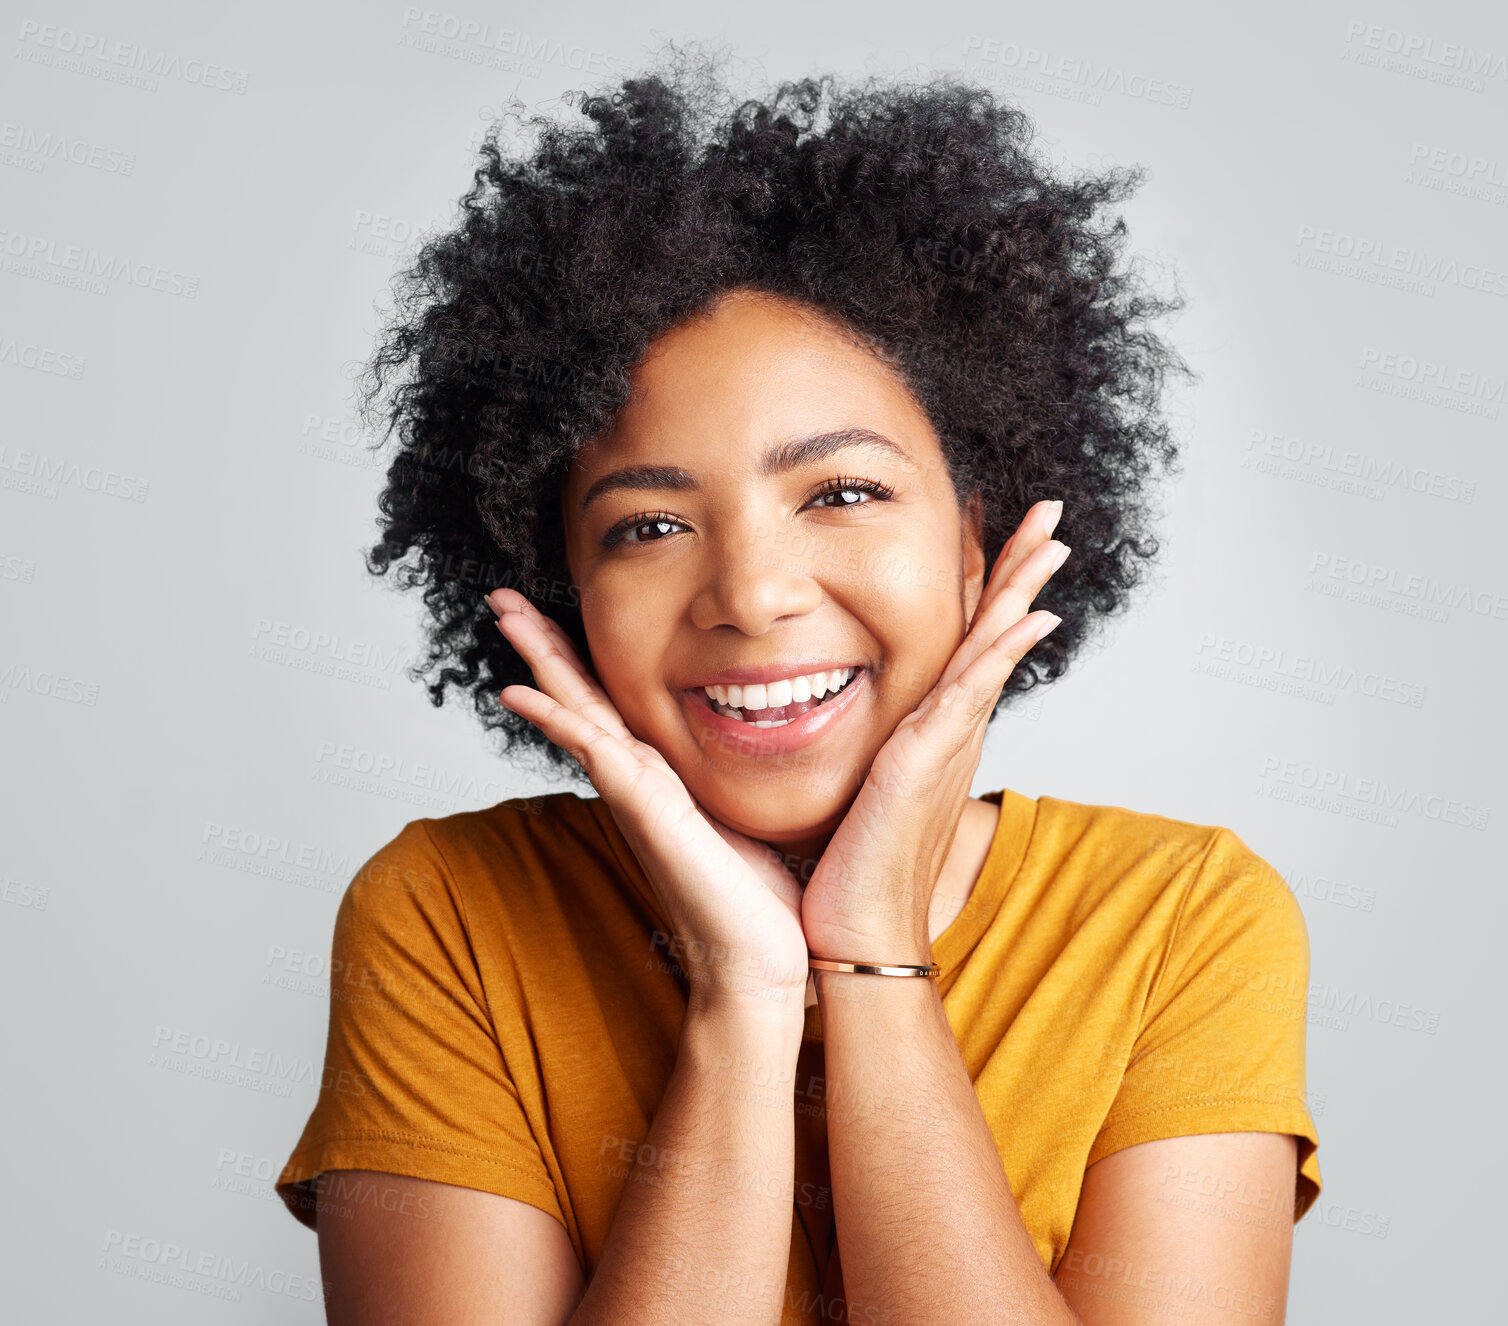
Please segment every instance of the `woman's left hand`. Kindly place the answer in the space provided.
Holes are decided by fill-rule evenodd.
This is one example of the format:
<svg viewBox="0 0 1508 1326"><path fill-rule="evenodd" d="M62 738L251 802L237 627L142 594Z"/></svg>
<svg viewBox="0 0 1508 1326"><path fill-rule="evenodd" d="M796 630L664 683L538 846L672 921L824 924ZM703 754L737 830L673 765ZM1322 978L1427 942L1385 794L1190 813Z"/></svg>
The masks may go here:
<svg viewBox="0 0 1508 1326"><path fill-rule="evenodd" d="M1054 501L1036 503L1001 550L965 636L933 689L900 723L875 758L865 782L825 850L804 891L801 906L803 930L812 956L858 962L911 964L930 962L929 909L978 767L988 721L1012 671L1029 649L1060 621L1051 612L1027 610L1069 550L1050 536L1060 509Z"/></svg>

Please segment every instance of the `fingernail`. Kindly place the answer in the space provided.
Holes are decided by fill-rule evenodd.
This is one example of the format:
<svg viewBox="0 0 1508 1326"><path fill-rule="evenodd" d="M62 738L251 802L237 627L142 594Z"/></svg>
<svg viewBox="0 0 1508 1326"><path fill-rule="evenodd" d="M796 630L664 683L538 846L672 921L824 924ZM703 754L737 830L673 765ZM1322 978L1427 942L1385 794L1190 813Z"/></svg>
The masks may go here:
<svg viewBox="0 0 1508 1326"><path fill-rule="evenodd" d="M1054 573L1061 568L1071 551L1071 547L1065 544L1059 552L1054 561L1051 568L1051 572Z"/></svg>
<svg viewBox="0 0 1508 1326"><path fill-rule="evenodd" d="M1034 642L1038 642L1061 623L1062 618L1054 614L1050 614L1049 618L1039 630Z"/></svg>
<svg viewBox="0 0 1508 1326"><path fill-rule="evenodd" d="M1044 517L1044 528L1047 536L1051 537L1058 524L1062 514L1063 508L1063 500L1056 500Z"/></svg>

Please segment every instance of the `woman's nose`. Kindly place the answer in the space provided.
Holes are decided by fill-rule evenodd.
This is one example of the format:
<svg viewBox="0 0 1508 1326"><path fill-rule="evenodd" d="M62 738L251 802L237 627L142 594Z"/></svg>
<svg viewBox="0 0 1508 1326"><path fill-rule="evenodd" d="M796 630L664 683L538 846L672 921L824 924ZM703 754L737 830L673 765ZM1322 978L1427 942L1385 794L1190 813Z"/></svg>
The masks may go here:
<svg viewBox="0 0 1508 1326"><path fill-rule="evenodd" d="M822 602L823 591L816 568L821 556L815 544L807 550L789 547L771 531L757 525L706 548L696 569L698 580L691 608L692 623L704 631L727 624L750 636L762 635L781 618L806 615Z"/></svg>

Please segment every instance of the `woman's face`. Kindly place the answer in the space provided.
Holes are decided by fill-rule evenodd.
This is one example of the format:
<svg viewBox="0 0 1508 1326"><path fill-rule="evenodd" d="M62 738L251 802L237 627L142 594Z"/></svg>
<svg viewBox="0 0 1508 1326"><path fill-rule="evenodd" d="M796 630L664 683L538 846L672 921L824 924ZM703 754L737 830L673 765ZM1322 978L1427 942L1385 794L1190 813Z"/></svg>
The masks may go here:
<svg viewBox="0 0 1508 1326"><path fill-rule="evenodd" d="M782 300L740 289L725 296L712 311L658 338L635 372L633 395L609 431L581 447L561 494L567 551L596 675L634 736L658 749L706 812L736 830L794 852L816 856L851 804L878 750L932 687L963 637L984 588L977 500L961 511L931 422L914 398L876 359L831 327ZM783 715L792 721L763 729L715 711L702 688L706 683L740 686L730 695L758 720ZM851 667L857 671L841 689L818 700L798 678Z"/></svg>

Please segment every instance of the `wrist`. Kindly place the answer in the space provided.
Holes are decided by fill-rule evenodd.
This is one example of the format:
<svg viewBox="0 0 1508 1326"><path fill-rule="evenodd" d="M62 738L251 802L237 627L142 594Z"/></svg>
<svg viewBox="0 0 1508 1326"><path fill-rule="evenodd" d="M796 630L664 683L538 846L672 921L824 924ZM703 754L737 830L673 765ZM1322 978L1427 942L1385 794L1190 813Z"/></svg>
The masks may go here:
<svg viewBox="0 0 1508 1326"><path fill-rule="evenodd" d="M688 1000L686 1020L721 1037L779 1042L791 1039L798 1043L805 1025L805 998L807 986L804 979L802 984L763 987L692 984Z"/></svg>
<svg viewBox="0 0 1508 1326"><path fill-rule="evenodd" d="M720 1008L689 1013L683 1025L677 1055L676 1072L698 1083L701 1090L738 1108L753 1104L773 1111L793 1112L796 1076L801 1050L802 1025L777 1018L751 1016L744 1010Z"/></svg>
<svg viewBox="0 0 1508 1326"><path fill-rule="evenodd" d="M842 951L833 951L813 946L810 953L811 958L859 964L886 966L927 966L934 963L930 938L882 934L870 937L850 937L834 946ZM814 967L814 974L820 979L825 973Z"/></svg>
<svg viewBox="0 0 1508 1326"><path fill-rule="evenodd" d="M926 1011L926 1016L933 1016L933 1010L942 1008L942 997L937 978L920 976L899 977L860 973L831 972L818 969L813 972L826 1040L833 1017L845 1022L849 1015L844 1009L870 1010L859 1015L865 1018L878 1017L902 1031L898 1022Z"/></svg>

